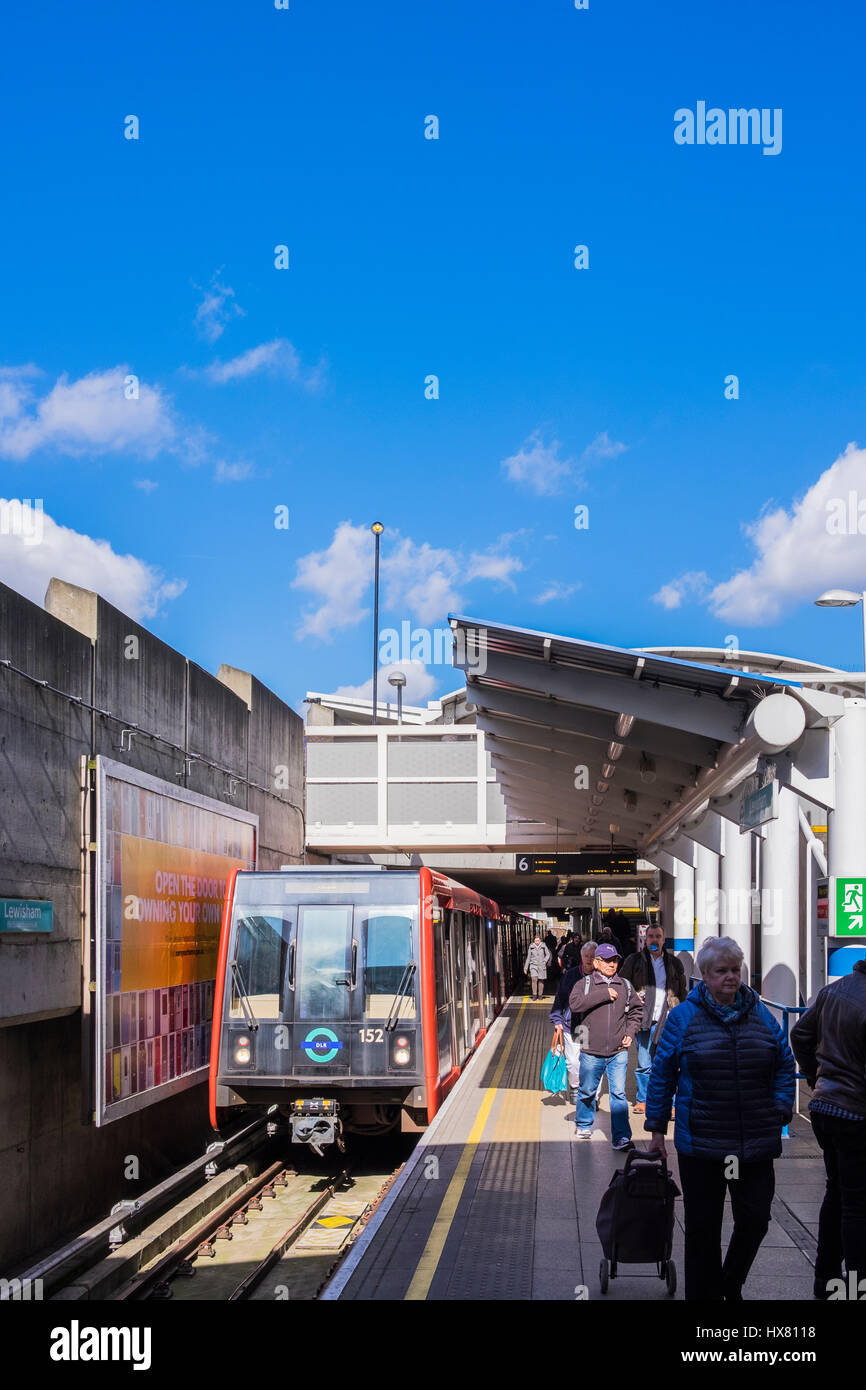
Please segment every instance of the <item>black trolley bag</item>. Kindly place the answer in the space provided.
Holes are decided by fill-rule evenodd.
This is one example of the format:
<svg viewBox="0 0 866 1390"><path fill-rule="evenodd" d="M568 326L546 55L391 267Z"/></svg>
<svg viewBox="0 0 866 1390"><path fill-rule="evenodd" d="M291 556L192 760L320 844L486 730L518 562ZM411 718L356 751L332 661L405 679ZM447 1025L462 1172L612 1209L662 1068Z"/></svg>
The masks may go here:
<svg viewBox="0 0 866 1390"><path fill-rule="evenodd" d="M673 1295L676 1289L676 1266L671 1258L675 1198L681 1194L667 1167L666 1158L655 1152L630 1151L623 1168L617 1170L603 1196L597 1214L596 1227L604 1255L600 1267L601 1292L606 1294L610 1278L616 1278L618 1264L656 1263L658 1277L666 1282L668 1295Z"/></svg>

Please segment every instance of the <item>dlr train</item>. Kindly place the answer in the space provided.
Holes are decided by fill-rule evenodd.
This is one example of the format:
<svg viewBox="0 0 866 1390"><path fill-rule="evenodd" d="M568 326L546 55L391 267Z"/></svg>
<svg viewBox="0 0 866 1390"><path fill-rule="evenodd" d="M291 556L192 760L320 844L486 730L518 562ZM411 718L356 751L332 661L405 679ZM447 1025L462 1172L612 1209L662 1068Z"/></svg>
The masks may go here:
<svg viewBox="0 0 866 1390"><path fill-rule="evenodd" d="M401 1126L408 1131L424 1126L433 1117L518 979L535 924L524 916L502 911L492 900L432 870L340 865L232 872L227 885L218 957L210 1065L210 1119L217 1130L237 1108L278 1109L289 1119L293 1142L309 1144L319 1154L330 1143L342 1148L344 1131L373 1136Z"/></svg>

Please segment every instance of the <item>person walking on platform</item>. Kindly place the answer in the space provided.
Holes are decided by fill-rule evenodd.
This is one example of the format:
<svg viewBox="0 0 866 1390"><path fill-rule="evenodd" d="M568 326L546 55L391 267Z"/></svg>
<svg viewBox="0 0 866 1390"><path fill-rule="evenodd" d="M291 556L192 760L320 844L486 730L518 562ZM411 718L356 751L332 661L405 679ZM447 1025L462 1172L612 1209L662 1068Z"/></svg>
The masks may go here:
<svg viewBox="0 0 866 1390"><path fill-rule="evenodd" d="M643 1013L643 1004L631 985L618 975L619 953L609 942L595 946L593 973L573 985L569 999L572 1033L578 1037L581 1048L576 1133L578 1139L591 1139L597 1092L603 1076L607 1074L610 1096L611 1134L614 1150L633 1149L625 1087L628 1051Z"/></svg>
<svg viewBox="0 0 866 1390"><path fill-rule="evenodd" d="M855 1299L857 1282L866 1275L866 961L857 961L851 974L824 987L791 1031L790 1040L795 1056L813 1092L809 1107L813 1131L823 1153L827 1182L819 1220L814 1292L816 1298L846 1297L847 1287L842 1281L843 1255L849 1282L854 1275ZM826 1287L831 1280L839 1281L834 1289Z"/></svg>
<svg viewBox="0 0 866 1390"><path fill-rule="evenodd" d="M581 943L578 931L572 931L566 938L558 954L558 959L560 967L564 973L580 965L581 955Z"/></svg>
<svg viewBox="0 0 866 1390"><path fill-rule="evenodd" d="M636 1035L637 1052L635 1113L644 1113L653 1053L670 1010L685 1000L688 991L684 968L676 956L664 947L664 930L660 925L650 925L646 930L644 949L628 956L621 967L620 975L632 984L643 1001L643 1014L640 1028Z"/></svg>
<svg viewBox="0 0 866 1390"><path fill-rule="evenodd" d="M552 981L560 974L560 969L557 957L557 939L549 928L544 938L544 943L548 950L550 958L550 968L549 973Z"/></svg>
<svg viewBox="0 0 866 1390"><path fill-rule="evenodd" d="M678 1156L685 1229L685 1300L740 1301L745 1280L767 1231L775 1185L774 1159L782 1154L781 1130L792 1119L795 1061L778 1024L754 990L741 982L742 950L732 938L707 938L695 959L702 980L667 1017L654 1057L647 1094L645 1129L652 1134L652 1147L666 1156L665 1139L674 1092L677 1096L674 1143ZM721 1252L721 1235L726 1191L729 1185L734 1228L723 1263Z"/></svg>
<svg viewBox="0 0 866 1390"><path fill-rule="evenodd" d="M613 931L610 925L603 926L599 935L599 941L613 946L621 960L623 957L622 945L618 937L614 935Z"/></svg>
<svg viewBox="0 0 866 1390"><path fill-rule="evenodd" d="M550 953L537 933L530 945L524 965L524 972L529 974L532 990L532 997L542 999L547 973L547 967L550 961Z"/></svg>
<svg viewBox="0 0 866 1390"><path fill-rule="evenodd" d="M554 1033L551 1050L562 1047L565 1058L569 1085L572 1100L577 1104L580 1073L580 1041L572 1035L569 1001L572 988L581 979L592 974L595 943L587 942L581 949L580 964L563 973L558 986L549 1018L554 1025Z"/></svg>

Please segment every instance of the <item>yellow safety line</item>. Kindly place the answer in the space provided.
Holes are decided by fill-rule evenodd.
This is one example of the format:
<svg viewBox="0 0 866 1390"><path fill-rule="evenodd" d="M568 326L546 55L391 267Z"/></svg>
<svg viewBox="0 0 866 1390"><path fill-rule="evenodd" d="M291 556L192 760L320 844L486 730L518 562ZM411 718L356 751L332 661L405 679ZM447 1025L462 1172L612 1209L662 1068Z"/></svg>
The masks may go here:
<svg viewBox="0 0 866 1390"><path fill-rule="evenodd" d="M457 1168L450 1182L408 1289L403 1301L422 1301L426 1299L436 1271L476 1152L525 1009L529 998L524 998L490 1085L487 1089L458 1163Z"/></svg>

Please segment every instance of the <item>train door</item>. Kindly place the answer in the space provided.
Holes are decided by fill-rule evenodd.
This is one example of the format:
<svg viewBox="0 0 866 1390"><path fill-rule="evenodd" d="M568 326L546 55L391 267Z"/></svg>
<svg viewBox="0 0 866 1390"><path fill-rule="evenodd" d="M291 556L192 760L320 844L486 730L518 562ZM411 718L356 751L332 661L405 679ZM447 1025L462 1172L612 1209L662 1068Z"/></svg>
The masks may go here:
<svg viewBox="0 0 866 1390"><path fill-rule="evenodd" d="M446 911L434 925L434 956L438 1054L439 1058L438 1074L440 1081L445 1079L452 1069L454 1053L452 994L450 979L448 915Z"/></svg>
<svg viewBox="0 0 866 1390"><path fill-rule="evenodd" d="M468 1005L466 983L464 913L457 911L451 911L451 947L453 991L454 1026L456 1042L456 1060L458 1064L462 1063L470 1048L469 1038Z"/></svg>
<svg viewBox="0 0 866 1390"><path fill-rule="evenodd" d="M469 1009L469 1027L468 1046L473 1046L478 1034L484 1026L483 1017L483 998L484 992L482 946L480 935L481 919L475 915L467 913L464 918L466 926L467 989Z"/></svg>
<svg viewBox="0 0 866 1390"><path fill-rule="evenodd" d="M499 1009L502 1001L501 969L499 962L498 925L496 921L489 921L485 923L484 935L486 947L487 971L487 994L486 1003L488 1020L492 1019Z"/></svg>
<svg viewBox="0 0 866 1390"><path fill-rule="evenodd" d="M291 1013L293 1027L292 1070L295 1076L321 1072L327 1075L349 1072L351 1060L353 1010L358 974L358 940L353 931L353 906L316 904L299 906L297 934L290 947L287 978L289 999L287 1011Z"/></svg>

